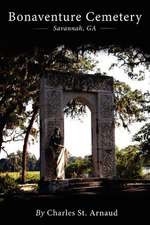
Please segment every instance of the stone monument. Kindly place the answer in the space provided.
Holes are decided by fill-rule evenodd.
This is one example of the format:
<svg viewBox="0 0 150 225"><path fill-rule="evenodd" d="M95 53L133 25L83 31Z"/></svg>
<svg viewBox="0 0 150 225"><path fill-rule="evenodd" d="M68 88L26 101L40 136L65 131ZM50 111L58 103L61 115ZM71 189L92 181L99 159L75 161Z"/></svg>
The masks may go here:
<svg viewBox="0 0 150 225"><path fill-rule="evenodd" d="M49 74L45 74L41 77L40 92L40 138L40 147L41 169L41 180L53 180L56 178L55 171L56 167L54 166L51 154L49 147L49 141L56 127L61 130L61 142L58 144L64 145L64 108L68 102L72 99L77 99L84 104L85 104L90 108L92 117L91 123L92 129L92 153L94 168L95 177L106 178L113 178L115 175L115 149L114 126L114 110L113 112L114 105L113 82L113 78L99 74L79 74L67 73L55 71L51 71Z"/></svg>

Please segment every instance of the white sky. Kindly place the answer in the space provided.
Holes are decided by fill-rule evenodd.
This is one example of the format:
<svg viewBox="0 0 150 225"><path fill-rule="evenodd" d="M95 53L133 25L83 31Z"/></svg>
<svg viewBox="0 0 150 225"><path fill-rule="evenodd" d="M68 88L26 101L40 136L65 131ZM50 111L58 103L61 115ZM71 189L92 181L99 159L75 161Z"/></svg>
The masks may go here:
<svg viewBox="0 0 150 225"><path fill-rule="evenodd" d="M81 156L91 154L91 115L89 110L87 107L87 114L83 119L83 116L81 120L68 118L65 117L64 123L65 129L65 146L69 151L72 155ZM97 55L97 60L99 61L98 66L98 68L100 68L102 73L106 71L106 74L114 77L114 78L127 83L134 89L140 89L143 91L149 90L150 89L150 73L146 71L146 77L149 77L149 79L145 79L144 81L137 81L129 79L128 77L121 68L115 68L111 70L109 70L110 65L114 62L115 62L116 58L113 56L109 56L104 53L103 54ZM120 127L115 129L115 140L116 144L119 148L123 148L129 145L129 144L133 144L132 141L132 136L139 130L142 125L143 127L143 123L136 123L131 125L130 128L130 132L129 132L123 128ZM16 142L18 143L11 143L7 145L8 153L12 152L13 151L22 150L22 143ZM36 155L37 159L39 156L39 143L34 144L36 145L29 145L29 151ZM1 153L0 158L7 156L3 153Z"/></svg>
<svg viewBox="0 0 150 225"><path fill-rule="evenodd" d="M65 116L64 124L65 130L65 138L64 142L66 147L71 154L74 155L78 156L82 156L86 155L91 154L91 113L88 107L86 107L87 114L83 117L83 115L80 120L78 118L74 119Z"/></svg>

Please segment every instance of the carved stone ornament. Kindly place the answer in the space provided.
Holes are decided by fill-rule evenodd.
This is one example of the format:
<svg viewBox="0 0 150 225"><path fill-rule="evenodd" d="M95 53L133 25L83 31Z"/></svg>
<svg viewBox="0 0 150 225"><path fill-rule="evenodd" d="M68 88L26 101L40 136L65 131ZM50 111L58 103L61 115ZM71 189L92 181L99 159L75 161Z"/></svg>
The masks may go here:
<svg viewBox="0 0 150 225"><path fill-rule="evenodd" d="M111 177L113 176L114 168L114 152L111 150L103 150L103 176L106 177Z"/></svg>
<svg viewBox="0 0 150 225"><path fill-rule="evenodd" d="M46 74L45 77L47 80L47 85L52 86L50 87L62 86L64 90L84 91L89 92L87 91L97 90L101 90L112 91L112 87L113 87L112 83L113 83L113 77L103 76L100 74L87 74L89 75L81 74L76 74L57 72L51 72L50 74Z"/></svg>

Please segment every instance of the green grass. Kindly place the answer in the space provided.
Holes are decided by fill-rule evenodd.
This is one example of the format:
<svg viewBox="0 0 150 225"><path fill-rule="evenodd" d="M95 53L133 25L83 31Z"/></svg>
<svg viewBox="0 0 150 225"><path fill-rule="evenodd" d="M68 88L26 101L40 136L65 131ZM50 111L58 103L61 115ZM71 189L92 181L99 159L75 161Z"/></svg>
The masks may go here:
<svg viewBox="0 0 150 225"><path fill-rule="evenodd" d="M28 171L26 174L26 182L31 182L29 183L34 182L38 182L40 178L40 172L38 171ZM6 175L10 176L10 177L15 179L15 181L19 181L21 177L21 173L19 172L6 172L4 173L0 172L0 176L6 176Z"/></svg>

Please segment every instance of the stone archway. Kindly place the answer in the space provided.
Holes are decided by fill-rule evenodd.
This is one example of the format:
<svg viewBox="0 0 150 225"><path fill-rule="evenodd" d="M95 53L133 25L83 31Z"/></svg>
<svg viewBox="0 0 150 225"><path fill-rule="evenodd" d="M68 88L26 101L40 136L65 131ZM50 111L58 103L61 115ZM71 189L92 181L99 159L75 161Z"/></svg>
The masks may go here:
<svg viewBox="0 0 150 225"><path fill-rule="evenodd" d="M41 78L40 93L40 123L41 127L40 144L41 166L41 178L45 180L49 180L53 179L52 172L52 166L50 160L48 148L49 143L49 139L53 132L56 126L61 129L62 141L62 145L64 138L64 114L63 109L70 99L78 98L85 104L90 108L92 116L92 153L94 161L95 176L102 178L110 177L109 178L114 177L115 173L115 152L114 129L113 96L113 78L105 76L102 76L99 74L92 75L65 73L53 71L51 73L43 75Z"/></svg>
<svg viewBox="0 0 150 225"><path fill-rule="evenodd" d="M95 108L95 104L96 103L92 102L91 96L92 98L95 97L88 93L85 96L85 93L79 92L72 92L74 91L70 92L64 93L64 108L67 104L67 103L71 101L72 100L76 100L80 103L88 108L90 112L90 126L89 128L91 144L91 151L90 151L92 155L92 161L94 169L93 175L96 177L100 176L99 175L98 169L97 166L98 165L96 159L97 161L96 152L96 148L94 142L95 144L95 138L96 136L94 126L95 128L96 115ZM82 138L86 139L87 138L86 136L82 136ZM79 130L80 128L80 124L78 128ZM76 136L75 134L75 138L77 142ZM71 130L70 131L71 133Z"/></svg>
<svg viewBox="0 0 150 225"><path fill-rule="evenodd" d="M91 110L88 105L87 105L82 101L78 99L77 100L78 104L84 106L84 108L80 109L80 111L76 114L71 111L69 111L68 106L73 101L77 99L71 99L69 103L65 106L64 111L64 145L68 151L70 156L73 162L76 158L77 157L86 158L91 156L92 154L92 136L93 138L92 131L92 115ZM84 175L86 176L92 176L92 173L88 174Z"/></svg>

